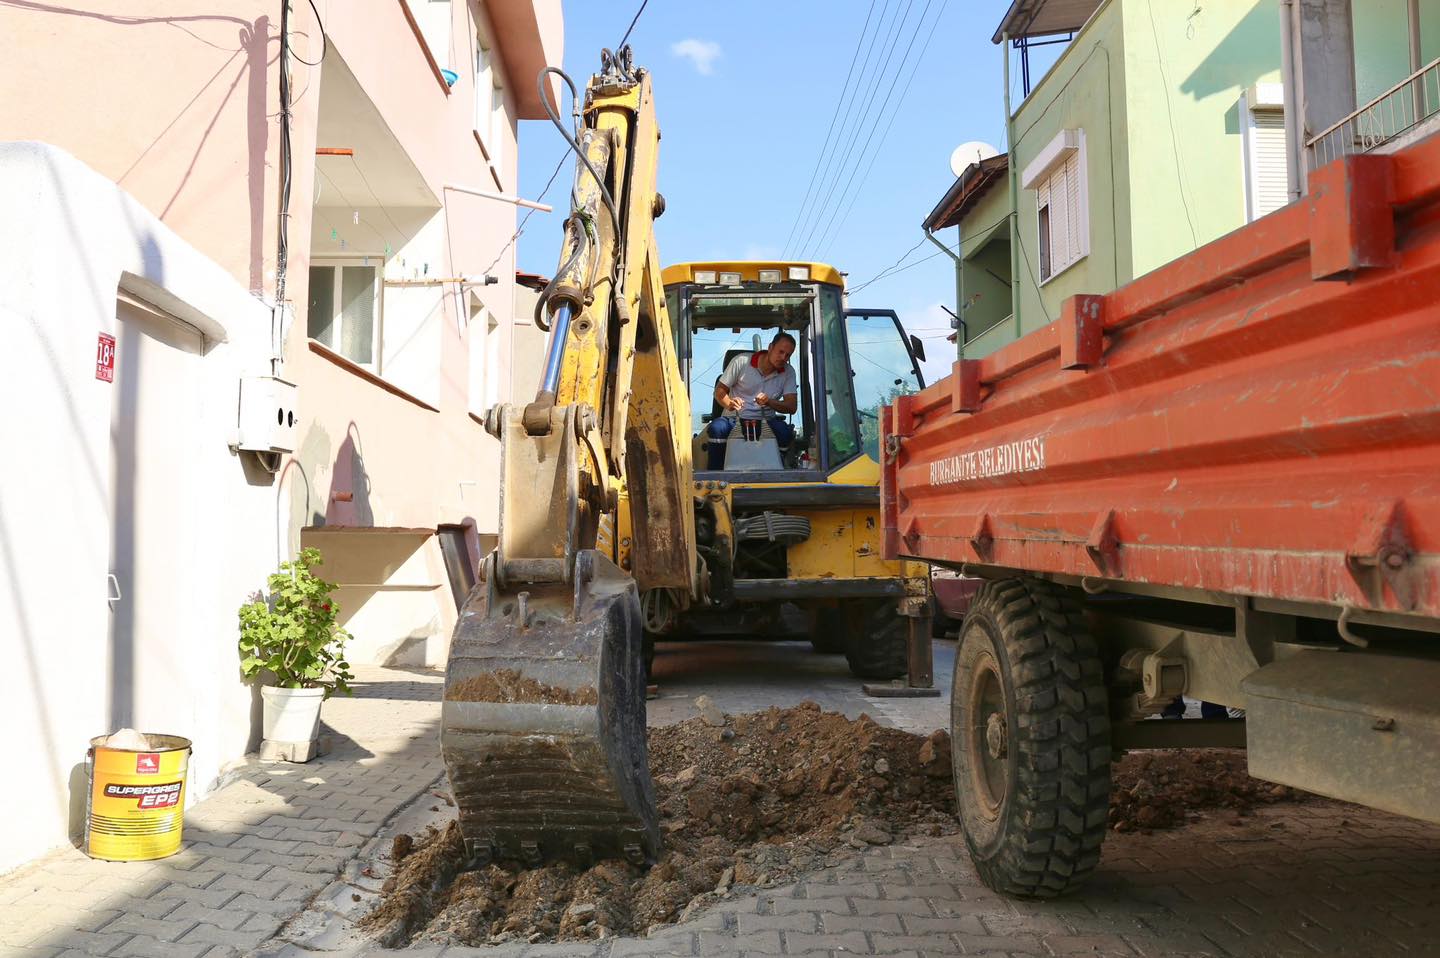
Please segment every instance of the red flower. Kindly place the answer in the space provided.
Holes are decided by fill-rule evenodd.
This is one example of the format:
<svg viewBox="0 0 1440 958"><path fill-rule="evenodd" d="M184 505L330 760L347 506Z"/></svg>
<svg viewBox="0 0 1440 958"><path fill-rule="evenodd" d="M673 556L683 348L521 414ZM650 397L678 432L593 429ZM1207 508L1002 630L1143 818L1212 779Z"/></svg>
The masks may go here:
<svg viewBox="0 0 1440 958"><path fill-rule="evenodd" d="M325 611L331 611L331 603L324 603L321 608Z"/></svg>

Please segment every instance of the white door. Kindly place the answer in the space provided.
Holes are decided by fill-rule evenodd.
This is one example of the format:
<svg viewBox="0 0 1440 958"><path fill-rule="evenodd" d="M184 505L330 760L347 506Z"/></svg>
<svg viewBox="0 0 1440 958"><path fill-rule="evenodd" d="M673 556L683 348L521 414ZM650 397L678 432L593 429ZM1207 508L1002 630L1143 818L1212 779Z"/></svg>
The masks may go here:
<svg viewBox="0 0 1440 958"><path fill-rule="evenodd" d="M190 600L197 577L207 574L198 562L202 520L194 506L199 494L194 470L201 392L202 334L193 327L137 301L122 297L117 304L116 352L111 411L110 684L110 731L128 725L146 732L192 735L196 659L215 638L189 634Z"/></svg>

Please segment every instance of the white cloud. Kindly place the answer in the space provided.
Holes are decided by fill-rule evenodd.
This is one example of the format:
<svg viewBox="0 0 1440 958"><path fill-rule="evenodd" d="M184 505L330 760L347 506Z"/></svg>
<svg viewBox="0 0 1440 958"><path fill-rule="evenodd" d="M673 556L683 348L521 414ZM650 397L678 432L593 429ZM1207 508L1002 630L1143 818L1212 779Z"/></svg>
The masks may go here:
<svg viewBox="0 0 1440 958"><path fill-rule="evenodd" d="M723 54L718 43L692 38L686 38L671 45L670 51L673 55L690 60L697 72L703 75L712 75L714 61Z"/></svg>

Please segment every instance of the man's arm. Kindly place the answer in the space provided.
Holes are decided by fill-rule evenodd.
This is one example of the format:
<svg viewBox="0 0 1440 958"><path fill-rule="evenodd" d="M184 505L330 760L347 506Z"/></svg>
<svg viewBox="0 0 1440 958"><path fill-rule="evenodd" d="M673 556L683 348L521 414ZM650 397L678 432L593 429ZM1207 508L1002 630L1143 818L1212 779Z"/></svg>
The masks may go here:
<svg viewBox="0 0 1440 958"><path fill-rule="evenodd" d="M760 404L776 412L783 414L792 414L796 412L798 393L790 393L778 399L766 396Z"/></svg>
<svg viewBox="0 0 1440 958"><path fill-rule="evenodd" d="M714 395L715 401L719 403L722 409L730 411L739 411L743 409L744 403L742 399L731 395L740 377L746 357L737 355L727 366L717 380Z"/></svg>
<svg viewBox="0 0 1440 958"><path fill-rule="evenodd" d="M717 381L713 396L715 401L720 404L722 409L733 411L740 411L743 407L743 401L737 398L730 397L730 388L722 381Z"/></svg>

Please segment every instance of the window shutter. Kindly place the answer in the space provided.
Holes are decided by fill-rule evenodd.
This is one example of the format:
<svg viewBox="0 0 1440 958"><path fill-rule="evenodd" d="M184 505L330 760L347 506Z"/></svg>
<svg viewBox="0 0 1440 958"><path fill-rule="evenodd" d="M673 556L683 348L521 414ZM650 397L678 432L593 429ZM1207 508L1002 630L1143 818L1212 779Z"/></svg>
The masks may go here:
<svg viewBox="0 0 1440 958"><path fill-rule="evenodd" d="M1262 216L1286 205L1289 200L1285 144L1284 112L1267 110L1254 112L1252 185L1256 217Z"/></svg>
<svg viewBox="0 0 1440 958"><path fill-rule="evenodd" d="M1058 272L1070 264L1074 257L1069 243L1071 211L1069 205L1066 170L1064 165L1052 175L1049 184L1049 191L1052 198L1050 219L1052 260L1054 272Z"/></svg>
<svg viewBox="0 0 1440 958"><path fill-rule="evenodd" d="M1067 221L1069 229L1067 247L1067 262L1073 262L1079 259L1088 248L1088 237L1082 236L1087 226L1081 210L1080 189L1080 179L1081 175L1079 153L1071 154L1066 164L1067 202Z"/></svg>

